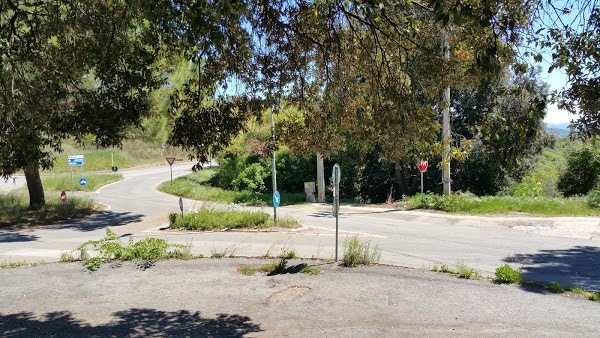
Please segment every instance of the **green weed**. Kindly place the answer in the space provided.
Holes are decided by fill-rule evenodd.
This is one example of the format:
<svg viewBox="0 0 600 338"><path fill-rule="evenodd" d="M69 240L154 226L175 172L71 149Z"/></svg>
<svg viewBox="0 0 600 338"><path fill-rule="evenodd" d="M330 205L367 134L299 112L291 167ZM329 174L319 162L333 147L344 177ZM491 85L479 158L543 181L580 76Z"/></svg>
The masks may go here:
<svg viewBox="0 0 600 338"><path fill-rule="evenodd" d="M495 270L495 275L494 282L501 284L509 284L516 283L520 284L522 281L522 273L514 269L507 264L499 267Z"/></svg>
<svg viewBox="0 0 600 338"><path fill-rule="evenodd" d="M191 244L182 245L178 244L167 244L166 240L148 237L136 242L130 237L127 245L123 245L119 240L115 233L106 228L106 236L99 240L93 240L83 243L79 248L81 255L80 259L84 260L85 267L91 271L97 270L103 263L109 262L114 260L125 261L134 261L167 259L171 258L184 259L191 258L190 250ZM91 247L98 251L98 255L93 257L87 256L87 248Z"/></svg>
<svg viewBox="0 0 600 338"><path fill-rule="evenodd" d="M238 267L238 271L243 274L248 276L252 276L256 274L258 271L258 269L254 267L248 266L243 266L239 268Z"/></svg>
<svg viewBox="0 0 600 338"><path fill-rule="evenodd" d="M481 277L479 273L474 269L466 266L466 265L462 263L458 263L457 266L457 270L456 272L459 278L470 279L478 279Z"/></svg>
<svg viewBox="0 0 600 338"><path fill-rule="evenodd" d="M456 272L453 270L448 266L444 264L441 264L440 269L439 271L443 273L448 273L453 274Z"/></svg>
<svg viewBox="0 0 600 338"><path fill-rule="evenodd" d="M344 253L342 260L342 265L348 267L355 267L359 265L368 265L377 264L381 256L381 251L378 245L371 247L371 242L361 243L356 235L346 242Z"/></svg>
<svg viewBox="0 0 600 338"><path fill-rule="evenodd" d="M321 272L321 270L314 266L310 266L306 265L299 271L302 273L310 275L319 275Z"/></svg>
<svg viewBox="0 0 600 338"><path fill-rule="evenodd" d="M563 287L561 284L557 283L551 283L546 286L547 289L554 293L563 293L568 290L566 289L568 288Z"/></svg>
<svg viewBox="0 0 600 338"><path fill-rule="evenodd" d="M297 258L297 256L294 250L285 250L284 252L283 250L279 257L283 259L292 259Z"/></svg>

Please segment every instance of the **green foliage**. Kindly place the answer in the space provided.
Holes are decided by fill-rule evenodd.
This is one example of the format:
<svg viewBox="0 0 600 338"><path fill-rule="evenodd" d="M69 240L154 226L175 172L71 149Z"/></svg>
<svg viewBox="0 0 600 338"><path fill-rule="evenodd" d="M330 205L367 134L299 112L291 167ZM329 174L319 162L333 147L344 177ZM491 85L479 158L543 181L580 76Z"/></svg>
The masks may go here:
<svg viewBox="0 0 600 338"><path fill-rule="evenodd" d="M98 251L98 256L81 257L84 261L86 268L91 271L97 270L103 264L115 260L128 261L153 260L173 258L183 259L192 258L189 252L191 245L168 244L165 240L148 237L136 242L130 237L127 245L123 245L114 232L107 228L105 237L99 240L91 240L84 243L77 249L83 252L87 252L89 246Z"/></svg>
<svg viewBox="0 0 600 338"><path fill-rule="evenodd" d="M546 286L547 289L554 293L564 293L568 289L557 283L551 283Z"/></svg>
<svg viewBox="0 0 600 338"><path fill-rule="evenodd" d="M532 176L529 175L524 177L522 181L514 188L513 195L517 197L538 197L542 196L543 191L541 182L538 181Z"/></svg>
<svg viewBox="0 0 600 338"><path fill-rule="evenodd" d="M257 268L249 266L243 266L239 268L238 271L243 274L249 276L255 275L257 272L258 271Z"/></svg>
<svg viewBox="0 0 600 338"><path fill-rule="evenodd" d="M319 275L321 272L321 270L314 266L305 265L300 271L302 273L310 275Z"/></svg>
<svg viewBox="0 0 600 338"><path fill-rule="evenodd" d="M348 267L355 267L359 265L370 265L377 264L381 256L381 251L378 245L372 247L370 241L363 243L359 240L357 236L355 236L346 241L346 243L342 260L342 265Z"/></svg>
<svg viewBox="0 0 600 338"><path fill-rule="evenodd" d="M584 198L553 198L537 197L491 196L476 197L468 194L453 194L449 196L436 195L432 194L418 194L411 197L404 197L409 209L422 209L439 210L449 212L459 212L479 214L491 214L500 213L505 214L514 212L527 213L535 215L564 216L600 215L600 211L589 206Z"/></svg>
<svg viewBox="0 0 600 338"><path fill-rule="evenodd" d="M458 263L457 266L457 270L456 272L459 278L470 279L479 279L480 275L475 269L468 267L463 263Z"/></svg>
<svg viewBox="0 0 600 338"><path fill-rule="evenodd" d="M495 270L495 275L494 282L501 284L509 284L516 283L520 284L522 281L522 273L514 269L507 264L499 267Z"/></svg>
<svg viewBox="0 0 600 338"><path fill-rule="evenodd" d="M294 250L285 250L284 252L283 250L279 257L283 259L292 259L297 258L297 256Z"/></svg>
<svg viewBox="0 0 600 338"><path fill-rule="evenodd" d="M161 191L186 198L207 201L243 204L265 206L272 203L272 193L257 193L249 191L235 191L214 187L210 185L215 179L214 177L218 169L204 169L192 174L177 178L172 183L168 182L162 184L157 188ZM281 206L305 203L305 197L304 193L296 193L296 194L281 192Z"/></svg>
<svg viewBox="0 0 600 338"><path fill-rule="evenodd" d="M175 220L169 224L172 229L199 230L205 231L210 230L245 229L256 229L272 227L273 223L269 221L270 215L266 213L257 211L230 210L216 209L204 207L195 212L191 212L183 216L171 214L168 219ZM292 222L278 222L277 226L297 227L299 224Z"/></svg>
<svg viewBox="0 0 600 338"><path fill-rule="evenodd" d="M9 193L7 194L0 194L0 226L6 224L10 225L17 224L27 224L54 223L74 218L80 218L91 214L97 210L96 204L91 200L86 198L68 197L66 204L61 202L59 194L56 194L56 198L50 199L46 205L38 209L33 210L29 208L27 197L22 194L16 193Z"/></svg>
<svg viewBox="0 0 600 338"><path fill-rule="evenodd" d="M238 175L231 180L230 187L232 190L239 191L247 190L255 192L265 192L265 180L269 175L268 171L259 163L253 163L244 167Z"/></svg>
<svg viewBox="0 0 600 338"><path fill-rule="evenodd" d="M563 192L564 196L583 195L587 194L590 190L594 189L598 183L598 177L600 174L600 153L598 149L588 146L584 146L574 150L568 155L566 171L560 175L558 183L558 189Z"/></svg>
<svg viewBox="0 0 600 338"><path fill-rule="evenodd" d="M589 207L592 208L600 208L600 191L596 190L589 192L587 196L587 202Z"/></svg>

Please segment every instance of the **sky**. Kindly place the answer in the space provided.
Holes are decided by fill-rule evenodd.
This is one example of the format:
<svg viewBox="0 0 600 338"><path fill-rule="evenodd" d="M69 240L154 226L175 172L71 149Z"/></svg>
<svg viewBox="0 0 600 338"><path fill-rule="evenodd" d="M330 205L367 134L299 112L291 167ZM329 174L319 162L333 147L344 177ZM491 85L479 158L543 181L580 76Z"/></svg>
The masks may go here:
<svg viewBox="0 0 600 338"><path fill-rule="evenodd" d="M543 81L549 84L551 91L558 90L564 87L567 81L566 75L559 69L555 69L552 73L548 74L547 72L547 67L544 67L540 75ZM548 108L546 116L544 120L547 123L561 123L570 122L575 116L571 114L564 110L559 110L556 104L550 104Z"/></svg>

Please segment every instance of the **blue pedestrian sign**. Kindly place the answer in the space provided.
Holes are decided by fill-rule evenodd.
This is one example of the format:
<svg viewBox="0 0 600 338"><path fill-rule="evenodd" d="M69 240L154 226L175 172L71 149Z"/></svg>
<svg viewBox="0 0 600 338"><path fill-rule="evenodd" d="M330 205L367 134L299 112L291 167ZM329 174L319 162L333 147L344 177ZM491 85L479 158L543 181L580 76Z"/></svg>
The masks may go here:
<svg viewBox="0 0 600 338"><path fill-rule="evenodd" d="M277 190L273 195L273 204L276 208L277 207L280 205L280 194Z"/></svg>
<svg viewBox="0 0 600 338"><path fill-rule="evenodd" d="M81 178L79 181L80 185L84 187L87 185L87 179L85 178Z"/></svg>

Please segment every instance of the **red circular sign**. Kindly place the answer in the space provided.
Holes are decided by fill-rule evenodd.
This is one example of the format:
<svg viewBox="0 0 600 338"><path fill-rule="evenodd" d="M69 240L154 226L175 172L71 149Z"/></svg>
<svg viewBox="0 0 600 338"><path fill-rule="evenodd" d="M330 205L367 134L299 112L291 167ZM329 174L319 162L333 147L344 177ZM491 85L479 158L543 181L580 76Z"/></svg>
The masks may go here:
<svg viewBox="0 0 600 338"><path fill-rule="evenodd" d="M426 171L428 167L428 161L420 161L419 165L418 163L418 168L420 171L421 172L426 172Z"/></svg>

